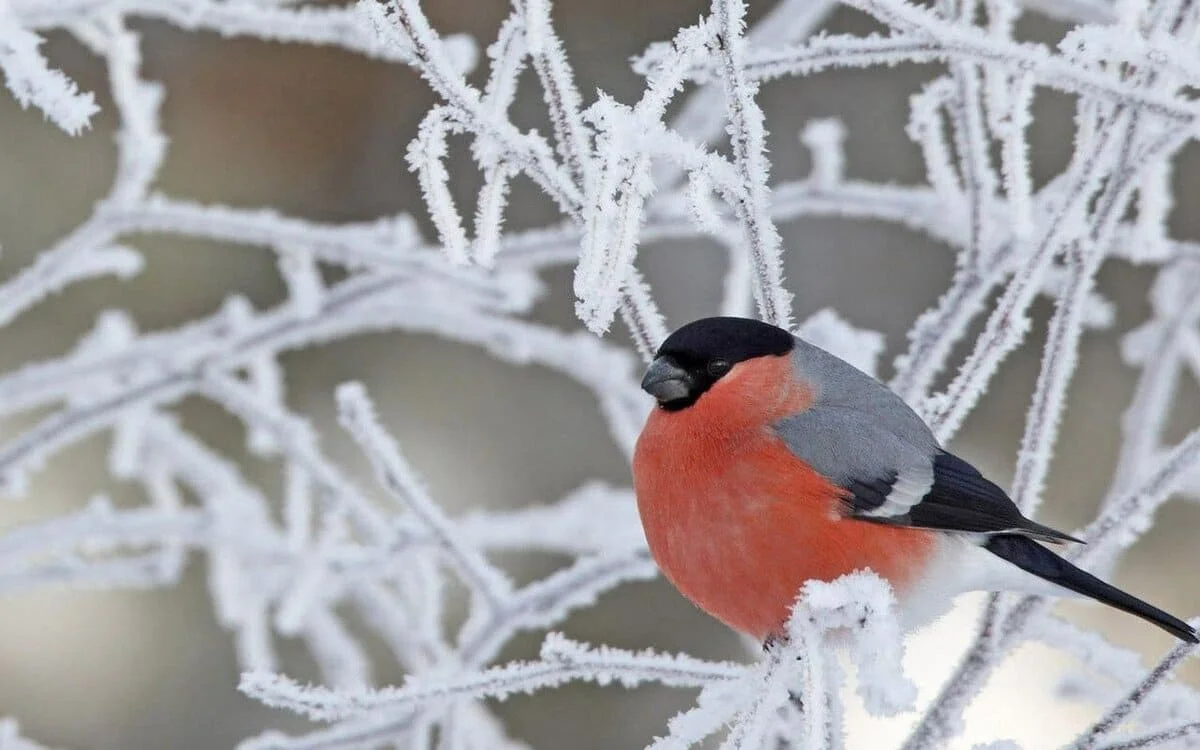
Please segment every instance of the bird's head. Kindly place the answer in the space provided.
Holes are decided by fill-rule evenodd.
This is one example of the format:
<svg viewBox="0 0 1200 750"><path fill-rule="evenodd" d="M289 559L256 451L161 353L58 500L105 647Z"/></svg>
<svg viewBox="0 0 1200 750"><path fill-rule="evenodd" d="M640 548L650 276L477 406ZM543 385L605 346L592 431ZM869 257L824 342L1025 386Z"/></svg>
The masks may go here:
<svg viewBox="0 0 1200 750"><path fill-rule="evenodd" d="M711 317L693 321L675 331L662 343L640 386L656 399L660 407L669 411L678 411L689 407L718 382L743 362L764 356L782 356L792 351L795 341L792 335L785 330L757 320L732 317Z"/></svg>

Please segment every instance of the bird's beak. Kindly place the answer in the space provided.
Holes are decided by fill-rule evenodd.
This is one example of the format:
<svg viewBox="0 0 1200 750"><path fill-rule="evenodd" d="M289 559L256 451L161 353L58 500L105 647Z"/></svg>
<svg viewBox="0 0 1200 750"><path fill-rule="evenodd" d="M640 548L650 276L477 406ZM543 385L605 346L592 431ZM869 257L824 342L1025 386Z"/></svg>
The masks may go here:
<svg viewBox="0 0 1200 750"><path fill-rule="evenodd" d="M690 394L693 384L692 377L683 369L666 357L659 357L651 364L641 382L641 388L653 396L660 404L684 398Z"/></svg>

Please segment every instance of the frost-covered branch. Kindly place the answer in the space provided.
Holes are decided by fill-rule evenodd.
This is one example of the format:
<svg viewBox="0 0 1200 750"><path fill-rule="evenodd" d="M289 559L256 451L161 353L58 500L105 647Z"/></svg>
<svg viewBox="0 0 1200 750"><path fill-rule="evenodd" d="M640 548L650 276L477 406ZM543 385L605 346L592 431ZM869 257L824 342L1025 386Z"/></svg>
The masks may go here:
<svg viewBox="0 0 1200 750"><path fill-rule="evenodd" d="M631 688L646 682L655 682L676 687L698 687L737 676L741 667L732 663L707 662L681 655L663 655L648 651L637 653L609 647L593 648L551 632L543 642L539 663L514 662L480 672L446 679L412 680L403 687L353 693L317 688L305 688L286 678L254 673L244 674L240 687L242 692L268 704L303 714L316 721L333 721L374 711L400 711L468 698L473 699L492 698L502 700L516 693L530 693L579 680L598 682L602 685L612 682Z"/></svg>
<svg viewBox="0 0 1200 750"><path fill-rule="evenodd" d="M90 125L92 116L99 110L92 93L79 91L77 84L60 71L50 68L48 62L38 49L43 40L35 33L21 25L6 0L0 6L0 73L3 73L8 90L23 108L34 106L41 110L46 118L70 135L77 135Z"/></svg>
<svg viewBox="0 0 1200 750"><path fill-rule="evenodd" d="M1200 736L1200 722L1188 722L1168 729L1158 730L1114 742L1098 745L1099 750L1140 750L1147 748L1170 747L1176 740L1189 740Z"/></svg>
<svg viewBox="0 0 1200 750"><path fill-rule="evenodd" d="M50 750L46 746L36 743L21 736L19 726L15 720L8 718L0 719L0 750Z"/></svg>
<svg viewBox="0 0 1200 750"><path fill-rule="evenodd" d="M743 33L745 6L742 0L714 0L712 10L715 26L714 39L729 116L733 156L740 178L742 193L734 206L744 229L757 282L754 287L762 318L787 329L791 322L791 299L782 286L781 239L767 212L769 164L765 157L765 116L754 99L758 88L747 80L745 72L745 41Z"/></svg>
<svg viewBox="0 0 1200 750"><path fill-rule="evenodd" d="M1080 750L1096 747L1100 740L1110 733L1128 717L1141 706L1150 692L1160 685L1194 649L1194 644L1180 643L1175 646L1128 694L1082 735L1073 747Z"/></svg>

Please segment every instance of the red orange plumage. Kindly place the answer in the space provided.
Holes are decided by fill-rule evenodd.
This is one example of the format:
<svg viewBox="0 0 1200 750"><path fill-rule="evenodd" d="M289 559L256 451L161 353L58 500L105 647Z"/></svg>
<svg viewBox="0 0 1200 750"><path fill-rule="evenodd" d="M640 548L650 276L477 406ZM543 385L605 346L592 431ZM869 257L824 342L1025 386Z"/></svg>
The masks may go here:
<svg viewBox="0 0 1200 750"><path fill-rule="evenodd" d="M739 363L704 398L703 407L673 412L657 409L650 416L638 441L633 466L634 484L644 528L654 557L672 583L696 604L732 628L763 639L782 628L798 589L809 579L830 580L867 566L900 588L909 585L934 547L931 532L901 527L881 527L840 520L844 491L796 459L770 427L774 422L804 408L810 396L791 376L787 357L766 357Z"/></svg>

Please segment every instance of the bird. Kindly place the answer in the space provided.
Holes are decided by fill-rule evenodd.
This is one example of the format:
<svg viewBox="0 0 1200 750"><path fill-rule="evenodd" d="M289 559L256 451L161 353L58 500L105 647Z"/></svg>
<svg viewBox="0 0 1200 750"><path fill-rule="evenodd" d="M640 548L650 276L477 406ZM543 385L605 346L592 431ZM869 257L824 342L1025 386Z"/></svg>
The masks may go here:
<svg viewBox="0 0 1200 750"><path fill-rule="evenodd" d="M781 637L800 588L809 580L829 581L866 568L888 581L894 591L902 627L915 630L944 614L958 594L978 590L1090 598L1147 620L1180 639L1197 643L1197 632L1184 621L1089 574L1044 546L1081 542L1077 538L1026 518L1006 492L970 464L942 447L924 420L887 386L833 354L764 321L734 317L710 317L692 321L670 334L657 350L640 386L656 400L633 449L632 473L638 511L652 557L667 579L695 605L731 628L767 643Z"/></svg>

